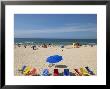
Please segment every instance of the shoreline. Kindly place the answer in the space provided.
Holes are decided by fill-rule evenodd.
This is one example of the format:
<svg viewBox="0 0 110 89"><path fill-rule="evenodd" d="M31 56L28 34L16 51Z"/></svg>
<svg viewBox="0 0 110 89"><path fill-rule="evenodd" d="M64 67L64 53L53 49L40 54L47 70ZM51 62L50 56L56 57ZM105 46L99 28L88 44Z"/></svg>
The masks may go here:
<svg viewBox="0 0 110 89"><path fill-rule="evenodd" d="M82 45L86 45L84 44L89 45L87 44L92 43L97 44L97 39L59 39L61 38L57 39L53 38L52 39L48 38L15 38L14 40L15 44L25 44L36 45L40 45L44 44L49 45L47 44L56 45L72 45L74 43L80 43Z"/></svg>

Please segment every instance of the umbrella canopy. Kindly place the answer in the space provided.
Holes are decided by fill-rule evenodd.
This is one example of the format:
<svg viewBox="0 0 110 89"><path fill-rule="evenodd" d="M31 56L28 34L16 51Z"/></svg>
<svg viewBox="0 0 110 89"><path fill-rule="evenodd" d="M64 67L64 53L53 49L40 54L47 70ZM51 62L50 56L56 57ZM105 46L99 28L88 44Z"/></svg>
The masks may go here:
<svg viewBox="0 0 110 89"><path fill-rule="evenodd" d="M62 56L56 55L48 57L46 61L50 63L56 63L61 61L62 60L63 60Z"/></svg>

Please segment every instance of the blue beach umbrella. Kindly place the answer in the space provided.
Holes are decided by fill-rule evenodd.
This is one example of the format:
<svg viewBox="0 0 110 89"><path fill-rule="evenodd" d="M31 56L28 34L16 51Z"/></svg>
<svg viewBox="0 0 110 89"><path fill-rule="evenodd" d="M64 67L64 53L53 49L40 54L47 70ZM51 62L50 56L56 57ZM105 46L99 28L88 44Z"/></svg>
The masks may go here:
<svg viewBox="0 0 110 89"><path fill-rule="evenodd" d="M56 55L52 56L51 56L47 58L46 62L50 63L49 66L50 67L51 67L55 64L53 63L57 63L61 61L62 60L63 60L62 56ZM52 64L52 65L51 66L51 64Z"/></svg>
<svg viewBox="0 0 110 89"><path fill-rule="evenodd" d="M56 63L61 61L62 60L63 60L62 56L56 55L52 56L51 56L47 58L46 62L52 63Z"/></svg>

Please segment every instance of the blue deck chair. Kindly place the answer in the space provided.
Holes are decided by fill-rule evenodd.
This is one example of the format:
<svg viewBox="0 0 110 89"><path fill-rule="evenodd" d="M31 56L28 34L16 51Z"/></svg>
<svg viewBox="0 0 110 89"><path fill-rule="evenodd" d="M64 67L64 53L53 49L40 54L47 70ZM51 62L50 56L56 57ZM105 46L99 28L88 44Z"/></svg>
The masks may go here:
<svg viewBox="0 0 110 89"><path fill-rule="evenodd" d="M48 69L44 69L42 75L45 76L49 76L49 70Z"/></svg>
<svg viewBox="0 0 110 89"><path fill-rule="evenodd" d="M27 67L24 65L22 67L20 66L18 67L18 71L25 71L23 70Z"/></svg>
<svg viewBox="0 0 110 89"><path fill-rule="evenodd" d="M64 69L64 76L69 76L70 75L69 70L70 69Z"/></svg>
<svg viewBox="0 0 110 89"><path fill-rule="evenodd" d="M22 71L24 71L24 69L28 66L23 65L25 66L22 66Z"/></svg>
<svg viewBox="0 0 110 89"><path fill-rule="evenodd" d="M21 69L21 67L18 68L18 71L21 71L23 75L23 72L27 66L23 65Z"/></svg>

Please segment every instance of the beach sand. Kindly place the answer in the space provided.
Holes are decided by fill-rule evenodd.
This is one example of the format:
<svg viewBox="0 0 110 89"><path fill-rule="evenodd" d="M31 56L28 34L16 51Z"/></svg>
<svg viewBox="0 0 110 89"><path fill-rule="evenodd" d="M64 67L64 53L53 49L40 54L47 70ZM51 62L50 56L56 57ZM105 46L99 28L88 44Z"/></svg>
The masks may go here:
<svg viewBox="0 0 110 89"><path fill-rule="evenodd" d="M53 72L54 68L58 68L59 70L59 72L63 72L64 68L67 68L71 71L69 72L74 72L74 69L77 68L89 66L91 69L95 71L96 74L97 70L97 46L93 46L93 47L88 46L86 47L82 46L79 48L72 48L72 45L69 45L62 48L58 46L54 46L53 48L53 46L45 48L40 47L36 46L38 48L37 50L33 50L30 46L27 46L25 49L24 46L18 47L17 45L14 49L14 75L22 75L22 74L18 72L18 67L21 66L21 68L24 64L25 65L37 68L39 69L39 73L41 74L43 69L45 69L45 68L49 69L49 71L53 76ZM47 66L50 64L46 62L46 60L49 56L53 56L54 55L61 55L63 58L63 60L51 67Z"/></svg>

